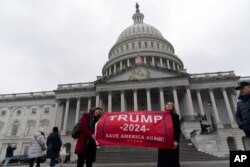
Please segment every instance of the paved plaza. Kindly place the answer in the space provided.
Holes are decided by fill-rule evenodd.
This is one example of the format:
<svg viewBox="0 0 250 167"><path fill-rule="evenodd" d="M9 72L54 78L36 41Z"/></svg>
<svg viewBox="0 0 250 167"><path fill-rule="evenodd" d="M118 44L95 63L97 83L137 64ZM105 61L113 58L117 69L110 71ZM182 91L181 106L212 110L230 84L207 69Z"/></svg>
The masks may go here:
<svg viewBox="0 0 250 167"><path fill-rule="evenodd" d="M221 161L189 161L181 162L181 167L219 167L229 167L229 160L223 160ZM154 162L149 162L147 163L96 163L92 166L95 167L156 167L156 163ZM76 167L76 164L63 164L63 167ZM49 167L49 166L48 162L41 164L41 167ZM14 166L22 167L26 167L29 165L16 165Z"/></svg>

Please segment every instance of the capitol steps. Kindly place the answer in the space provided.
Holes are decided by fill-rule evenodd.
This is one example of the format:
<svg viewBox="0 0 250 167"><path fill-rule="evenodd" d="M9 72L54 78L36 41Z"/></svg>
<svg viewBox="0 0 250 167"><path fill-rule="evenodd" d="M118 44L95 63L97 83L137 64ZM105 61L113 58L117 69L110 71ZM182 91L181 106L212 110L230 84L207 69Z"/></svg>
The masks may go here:
<svg viewBox="0 0 250 167"><path fill-rule="evenodd" d="M228 129L218 129L216 134L204 135L202 135L198 133L195 134L191 139L198 149L199 150L205 153L213 155L219 157L229 157L229 141L228 141L230 138L236 143L232 144L231 143L232 150L244 150L243 144L242 142L242 138L244 135L244 134L241 130L237 129L230 128ZM203 146L205 146L210 144L212 148L207 148Z"/></svg>
<svg viewBox="0 0 250 167"><path fill-rule="evenodd" d="M98 149L97 154L97 162L103 163L112 162L118 162L116 163L123 162L156 162L157 160L158 150L156 149L150 148L130 147L103 147ZM181 136L180 143L180 160L183 161L203 161L216 160L220 160L222 159L202 152L198 151L191 142L191 141L184 138L184 136Z"/></svg>

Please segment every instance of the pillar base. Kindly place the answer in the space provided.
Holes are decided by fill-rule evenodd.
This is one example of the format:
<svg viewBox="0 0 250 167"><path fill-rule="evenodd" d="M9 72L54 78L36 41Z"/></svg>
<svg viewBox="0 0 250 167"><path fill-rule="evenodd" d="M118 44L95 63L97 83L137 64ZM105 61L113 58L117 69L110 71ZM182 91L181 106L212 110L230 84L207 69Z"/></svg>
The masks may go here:
<svg viewBox="0 0 250 167"><path fill-rule="evenodd" d="M61 135L66 135L66 130L61 130Z"/></svg>
<svg viewBox="0 0 250 167"><path fill-rule="evenodd" d="M238 128L238 124L237 126L236 122L232 121L234 122L231 122L232 129L233 128Z"/></svg>
<svg viewBox="0 0 250 167"><path fill-rule="evenodd" d="M222 123L221 122L217 122L216 125L217 129L220 128L224 128Z"/></svg>

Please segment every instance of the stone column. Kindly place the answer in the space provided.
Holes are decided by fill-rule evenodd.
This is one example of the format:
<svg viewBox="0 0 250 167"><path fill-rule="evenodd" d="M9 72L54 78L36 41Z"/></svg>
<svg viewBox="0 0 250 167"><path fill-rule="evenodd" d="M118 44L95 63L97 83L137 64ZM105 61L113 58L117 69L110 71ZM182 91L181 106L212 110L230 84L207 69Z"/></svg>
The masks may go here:
<svg viewBox="0 0 250 167"><path fill-rule="evenodd" d="M113 74L112 73L111 67L109 67L109 75Z"/></svg>
<svg viewBox="0 0 250 167"><path fill-rule="evenodd" d="M60 132L61 130L62 132L63 127L62 122L63 124L63 113L65 109L65 106L60 103L58 103L58 111L57 124L56 124Z"/></svg>
<svg viewBox="0 0 250 167"><path fill-rule="evenodd" d="M96 102L95 107L99 107L100 103L100 96L99 92L97 92L96 97Z"/></svg>
<svg viewBox="0 0 250 167"><path fill-rule="evenodd" d="M173 70L176 70L175 62L172 63L173 67Z"/></svg>
<svg viewBox="0 0 250 167"><path fill-rule="evenodd" d="M145 55L143 58L144 64L147 64L146 57Z"/></svg>
<svg viewBox="0 0 250 167"><path fill-rule="evenodd" d="M115 63L114 65L114 73L116 73L117 72L116 65Z"/></svg>
<svg viewBox="0 0 250 167"><path fill-rule="evenodd" d="M200 90L196 90L198 102L198 104L200 112L200 113L203 117L205 114L202 102L201 95L200 94Z"/></svg>
<svg viewBox="0 0 250 167"><path fill-rule="evenodd" d="M167 68L170 69L171 69L169 59L167 59Z"/></svg>
<svg viewBox="0 0 250 167"><path fill-rule="evenodd" d="M148 111L152 111L151 98L150 89L146 89L147 99L147 109Z"/></svg>
<svg viewBox="0 0 250 167"><path fill-rule="evenodd" d="M127 61L127 65L129 68L130 64L130 59L128 57Z"/></svg>
<svg viewBox="0 0 250 167"><path fill-rule="evenodd" d="M56 102L55 106L54 115L53 127L56 126L57 126L58 110L59 103L56 99L55 103Z"/></svg>
<svg viewBox="0 0 250 167"><path fill-rule="evenodd" d="M69 111L70 99L67 99L66 102L65 114L64 117L63 128L61 133L62 135L66 135L67 127L68 115Z"/></svg>
<svg viewBox="0 0 250 167"><path fill-rule="evenodd" d="M194 115L194 109L192 99L191 92L189 87L186 87L187 97L188 102L187 100L188 107L188 111L189 115Z"/></svg>
<svg viewBox="0 0 250 167"><path fill-rule="evenodd" d="M160 98L160 108L163 112L164 110L165 106L164 108L165 103L164 98L163 88L159 88Z"/></svg>
<svg viewBox="0 0 250 167"><path fill-rule="evenodd" d="M121 91L121 112L124 112L125 110L125 98L124 91Z"/></svg>
<svg viewBox="0 0 250 167"><path fill-rule="evenodd" d="M7 111L6 114L8 117L7 119L5 131L5 136L10 136L11 135L12 127L12 122L13 124L12 119L15 117L13 116L15 111L13 108L14 107L8 107L10 113L9 116L8 115Z"/></svg>
<svg viewBox="0 0 250 167"><path fill-rule="evenodd" d="M137 90L133 90L133 97L134 107L134 111L138 111L138 101L137 94Z"/></svg>
<svg viewBox="0 0 250 167"><path fill-rule="evenodd" d="M181 69L180 68L178 64L177 65L177 70Z"/></svg>
<svg viewBox="0 0 250 167"><path fill-rule="evenodd" d="M77 97L77 102L76 111L75 120L75 124L79 121L80 109L80 100L82 99L78 98Z"/></svg>
<svg viewBox="0 0 250 167"><path fill-rule="evenodd" d="M103 102L102 98L100 98L99 103L99 107L103 108L104 106L103 107Z"/></svg>
<svg viewBox="0 0 250 167"><path fill-rule="evenodd" d="M163 62L161 57L160 60L160 66L163 67Z"/></svg>
<svg viewBox="0 0 250 167"><path fill-rule="evenodd" d="M152 65L155 66L155 60L153 56L152 57Z"/></svg>
<svg viewBox="0 0 250 167"><path fill-rule="evenodd" d="M217 108L214 96L213 91L212 89L209 89L209 93L213 109L216 123L218 129L219 128L223 128L223 126L220 119Z"/></svg>
<svg viewBox="0 0 250 167"><path fill-rule="evenodd" d="M123 68L123 65L121 60L120 62L120 70L124 69Z"/></svg>
<svg viewBox="0 0 250 167"><path fill-rule="evenodd" d="M108 92L108 112L112 112L112 92L110 92L112 91Z"/></svg>
<svg viewBox="0 0 250 167"><path fill-rule="evenodd" d="M180 115L180 111L179 106L178 97L176 87L173 87L173 91L174 101L176 111L178 115Z"/></svg>
<svg viewBox="0 0 250 167"><path fill-rule="evenodd" d="M88 100L88 105L87 112L89 112L91 108L91 97L89 97Z"/></svg>
<svg viewBox="0 0 250 167"><path fill-rule="evenodd" d="M239 97L236 97L235 91L231 91L230 94L231 99L233 106L233 113L235 113L237 109L237 98Z"/></svg>
<svg viewBox="0 0 250 167"><path fill-rule="evenodd" d="M231 108L227 94L226 90L224 89L226 88L221 88L222 90L223 95L226 106L227 111L229 118L232 128L237 128L238 127L235 121L234 120L234 119Z"/></svg>

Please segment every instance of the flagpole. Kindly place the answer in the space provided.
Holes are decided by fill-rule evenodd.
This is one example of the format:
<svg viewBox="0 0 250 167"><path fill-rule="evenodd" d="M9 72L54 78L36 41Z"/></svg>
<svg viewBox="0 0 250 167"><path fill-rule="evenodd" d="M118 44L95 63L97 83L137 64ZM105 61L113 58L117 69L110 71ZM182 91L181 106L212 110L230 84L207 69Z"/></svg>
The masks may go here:
<svg viewBox="0 0 250 167"><path fill-rule="evenodd" d="M137 46L138 56L139 54L139 43L138 34L137 36Z"/></svg>
<svg viewBox="0 0 250 167"><path fill-rule="evenodd" d="M137 64L141 63L142 59L140 55L139 47L139 43L138 34L137 36L137 51L136 64Z"/></svg>

